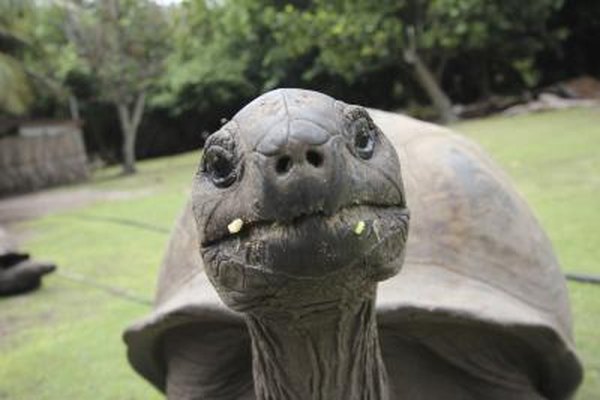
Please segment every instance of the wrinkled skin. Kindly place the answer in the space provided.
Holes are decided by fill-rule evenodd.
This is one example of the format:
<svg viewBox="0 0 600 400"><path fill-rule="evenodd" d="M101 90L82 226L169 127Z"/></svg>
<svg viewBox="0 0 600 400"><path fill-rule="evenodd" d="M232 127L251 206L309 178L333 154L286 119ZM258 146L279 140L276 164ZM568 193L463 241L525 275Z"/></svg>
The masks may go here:
<svg viewBox="0 0 600 400"><path fill-rule="evenodd" d="M398 160L394 149L363 108L347 105L320 94L296 90L282 90L269 93L250 104L207 140L204 158L194 186L193 203L206 271L222 299L230 307L245 314L252 338L255 382L258 398L323 399L341 398L388 399L385 371L381 359L374 316L375 284L398 272L401 267L408 228L408 216ZM326 381L328 376L344 376L356 382L342 391L336 378L320 384L307 384L307 376L316 363L325 365L315 378ZM301 360L306 359L308 341L317 361L303 363L309 370L294 362L278 364L278 358ZM239 232L229 232L228 227L236 220L243 222ZM344 354L331 346L349 346ZM286 343L283 347L268 345L269 341ZM350 348L359 353L351 359Z"/></svg>
<svg viewBox="0 0 600 400"><path fill-rule="evenodd" d="M230 122L208 139L205 148L205 156L194 184L193 205L198 227L202 253L209 276L224 300L230 307L241 311L269 309L270 305L265 299L281 289L301 288L305 280L311 281L310 286L325 281L334 275L341 274L348 280L346 268L355 269L365 276L356 282L357 288L367 282L373 283L396 273L400 268L408 221L398 159L391 145L362 108L343 104L328 97L310 92L289 90L272 92L251 103ZM226 229L232 221L239 218L244 222L240 233L232 234ZM222 172L218 168L225 169L231 182L215 185L215 175ZM360 156L356 141L365 140L371 154ZM364 224L364 231L359 235L352 231L361 220ZM292 301L303 301L302 295ZM285 303L284 310L293 305Z"/></svg>

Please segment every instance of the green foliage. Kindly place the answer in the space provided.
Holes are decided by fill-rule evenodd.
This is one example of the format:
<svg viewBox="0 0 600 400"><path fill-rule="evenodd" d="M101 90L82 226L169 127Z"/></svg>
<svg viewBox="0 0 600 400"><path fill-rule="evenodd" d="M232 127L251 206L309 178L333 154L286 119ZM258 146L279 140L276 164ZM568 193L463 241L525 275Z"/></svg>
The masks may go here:
<svg viewBox="0 0 600 400"><path fill-rule="evenodd" d="M69 93L66 83L69 75L75 72L83 73L85 69L74 48L67 40L64 23L66 16L65 11L50 2L35 2L31 1L15 2L8 1L0 5L0 38L13 38L12 42L0 40L0 47L2 59L0 70L3 88L7 88L0 96L13 104L12 109L21 113L26 112L36 96L36 103L40 103L40 98L55 98L64 102ZM4 49L1 43L5 43Z"/></svg>
<svg viewBox="0 0 600 400"><path fill-rule="evenodd" d="M99 82L100 95L111 102L119 101L129 104L134 101L139 92L147 90L155 81L163 69L163 60L168 52L169 34L163 9L148 0L106 0L80 3L73 1L63 8L66 23L65 30L69 41L74 47L82 63Z"/></svg>
<svg viewBox="0 0 600 400"><path fill-rule="evenodd" d="M0 113L21 114L25 112L33 101L33 92L22 61L22 53L27 44L24 34L24 16L30 8L29 2L4 1L0 3Z"/></svg>
<svg viewBox="0 0 600 400"><path fill-rule="evenodd" d="M514 69L523 76L526 84L533 85L532 63L535 53L543 48L552 37L545 29L548 18L562 5L562 0L546 0L531 2L512 0L497 2L487 2L479 0L442 0L424 1L414 0L373 2L364 0L344 1L315 0L307 7L296 7L289 5L279 9L272 7L266 9L264 13L271 13L278 47L274 51L279 54L285 52L296 57L314 50L318 53L311 71L305 76L309 79L322 69L342 75L350 81L370 70L379 68L383 65L402 63L403 54L411 44L407 35L413 34L415 50L422 55L433 69L439 67L442 61L471 52L489 51L495 54L493 58ZM438 71L440 78L443 71Z"/></svg>
<svg viewBox="0 0 600 400"><path fill-rule="evenodd" d="M537 85L541 76L534 62L536 54L564 35L564 30L548 31L546 22L562 4L563 0L485 2L480 0L387 0L376 2L364 0L332 0L292 1L262 0L219 1L191 0L182 4L175 12L174 33L174 51L169 57L168 72L162 81L161 92L155 99L155 103L181 112L187 110L207 110L214 103L225 103L283 85L311 86L313 82L340 80L350 86L366 76L394 67L402 71L413 71L406 59L418 55L439 85L443 87L446 67L454 64L455 81L475 82L481 95L487 94L491 86L504 87L507 80L520 80L516 86L530 88ZM421 80L403 78L402 85L411 80L422 86Z"/></svg>
<svg viewBox="0 0 600 400"><path fill-rule="evenodd" d="M277 46L272 50L267 59L267 64L278 65L290 58L301 57L311 53L315 54L312 66L304 72L303 78L308 81L318 74L326 72L340 75L349 82L361 75L376 69L387 63L397 62L402 41L403 24L401 20L390 15L395 13L399 3L395 2L345 1L332 2L317 0L309 7L299 8L289 5L281 9L273 7L266 9L265 14L270 12Z"/></svg>
<svg viewBox="0 0 600 400"><path fill-rule="evenodd" d="M583 49L593 49L598 30L598 8L595 1L568 2L564 0L506 1L459 0L226 0L187 0L163 8L151 0L3 0L0 5L0 108L23 112L27 109L53 116L64 116L68 99L78 98L84 120L88 111L99 102L112 102L116 99L129 104L130 112L141 90L147 92L150 105L161 109L156 111L173 119L193 115L207 124L198 127L198 131L212 129L242 103L267 90L283 86L303 87L320 90L347 100L385 107L416 109L429 103L436 93L415 70L415 54L432 77L433 85L455 102L468 103L493 94L512 94L538 88L555 80L584 72L593 73L600 58L591 51L582 56ZM561 45L564 53L562 63L557 49ZM434 116L431 111L421 115Z"/></svg>
<svg viewBox="0 0 600 400"><path fill-rule="evenodd" d="M16 59L6 54L0 52L0 86L3 90L0 90L0 114L4 112L12 114L22 114L27 110L33 99L29 81L21 63Z"/></svg>
<svg viewBox="0 0 600 400"><path fill-rule="evenodd" d="M69 42L73 44L79 57L98 82L97 90L100 97L114 105L117 109L123 140L121 145L123 169L124 174L135 174L136 154L135 150L137 134L145 108L147 94L163 71L164 59L168 53L169 33L167 26L164 9L150 0L107 0L88 2L79 2L74 0L63 7L66 17L66 31Z"/></svg>
<svg viewBox="0 0 600 400"><path fill-rule="evenodd" d="M153 104L170 108L175 114L190 109L204 111L216 103L226 103L246 96L254 92L254 87L244 74L247 67L251 49L239 46L234 37L250 37L252 33L248 10L242 7L238 8L216 2L192 1L184 4L173 13L171 22L172 30L173 50L167 59L167 70L160 82L162 91L153 98Z"/></svg>
<svg viewBox="0 0 600 400"><path fill-rule="evenodd" d="M89 74L89 70L83 60L78 57L76 45L68 40L67 33L67 26L65 25L68 15L65 10L50 3L40 3L30 14L29 35L31 46L31 51L27 53L27 60L28 67L41 77L54 84L54 89L59 92L66 88L69 75L76 73Z"/></svg>

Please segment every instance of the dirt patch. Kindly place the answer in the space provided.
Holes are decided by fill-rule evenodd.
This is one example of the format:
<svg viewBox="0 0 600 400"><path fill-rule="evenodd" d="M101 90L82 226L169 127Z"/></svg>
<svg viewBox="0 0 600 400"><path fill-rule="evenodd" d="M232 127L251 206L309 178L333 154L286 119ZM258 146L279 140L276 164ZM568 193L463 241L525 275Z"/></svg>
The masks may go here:
<svg viewBox="0 0 600 400"><path fill-rule="evenodd" d="M127 191L105 190L85 189L44 191L35 193L0 199L0 225L7 230L18 244L23 244L30 238L31 232L24 228L19 223L45 216L51 214L83 208L91 204L102 201L109 201L124 200L146 196L152 193L152 190L144 189Z"/></svg>
<svg viewBox="0 0 600 400"><path fill-rule="evenodd" d="M503 115L511 116L527 114L538 112L584 107L595 107L600 104L599 100L595 99L564 98L551 93L541 93L537 99L524 104L515 105L503 111Z"/></svg>
<svg viewBox="0 0 600 400"><path fill-rule="evenodd" d="M0 225L10 225L15 223L37 218L58 212L81 208L93 203L101 201L105 201L124 200L149 195L152 191L145 189L141 190L123 191L105 191L90 189L76 189L78 190L56 191L49 191L12 197L0 200Z"/></svg>

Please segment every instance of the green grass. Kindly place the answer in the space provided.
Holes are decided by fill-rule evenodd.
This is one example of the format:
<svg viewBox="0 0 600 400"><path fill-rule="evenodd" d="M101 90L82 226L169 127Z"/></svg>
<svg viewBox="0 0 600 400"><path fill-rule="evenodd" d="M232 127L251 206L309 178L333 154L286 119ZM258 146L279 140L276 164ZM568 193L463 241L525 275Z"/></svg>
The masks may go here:
<svg viewBox="0 0 600 400"><path fill-rule="evenodd" d="M117 177L117 168L101 171L92 182L81 186L102 190L144 190L145 196L99 203L26 223L22 228L32 232L26 247L39 257L56 261L63 272L47 277L43 289L34 294L0 300L0 399L159 399L160 395L132 371L125 359L125 349L120 338L123 328L132 321L148 312L149 306L115 296L93 287L70 280L65 274L77 274L97 283L119 287L141 298L151 298L154 290L156 274L169 234L115 223L102 218L107 217L139 221L169 230L186 197L198 158L196 153L140 163L140 173L132 177ZM600 110L580 109L510 118L494 118L460 124L455 127L483 145L509 173L549 233L565 270L600 274L600 215ZM586 368L586 380L577 398L587 400L597 399L600 388L600 287L571 283L569 286L575 321L576 342ZM76 186L58 190L74 190Z"/></svg>

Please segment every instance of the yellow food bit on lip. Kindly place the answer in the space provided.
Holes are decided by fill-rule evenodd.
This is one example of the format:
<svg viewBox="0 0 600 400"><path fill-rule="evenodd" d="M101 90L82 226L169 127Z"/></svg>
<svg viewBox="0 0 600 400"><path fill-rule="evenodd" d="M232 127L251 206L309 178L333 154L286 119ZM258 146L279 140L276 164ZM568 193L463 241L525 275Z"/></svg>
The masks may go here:
<svg viewBox="0 0 600 400"><path fill-rule="evenodd" d="M364 221L359 221L356 225L354 229L354 233L357 235L361 235L363 232L366 226Z"/></svg>
<svg viewBox="0 0 600 400"><path fill-rule="evenodd" d="M241 231L241 230L243 226L243 220L240 218L236 218L238 219L235 219L227 226L228 230L231 234L235 234Z"/></svg>

